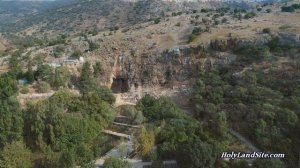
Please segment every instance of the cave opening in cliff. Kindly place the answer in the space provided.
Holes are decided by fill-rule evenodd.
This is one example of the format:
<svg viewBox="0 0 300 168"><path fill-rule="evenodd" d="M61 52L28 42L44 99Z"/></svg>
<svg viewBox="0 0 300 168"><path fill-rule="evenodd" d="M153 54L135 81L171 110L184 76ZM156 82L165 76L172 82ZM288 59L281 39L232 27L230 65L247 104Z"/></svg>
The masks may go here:
<svg viewBox="0 0 300 168"><path fill-rule="evenodd" d="M128 92L130 87L129 88L129 84L128 79L120 77L116 77L118 78L114 78L113 81L111 88L111 89L113 92L114 93L123 93Z"/></svg>

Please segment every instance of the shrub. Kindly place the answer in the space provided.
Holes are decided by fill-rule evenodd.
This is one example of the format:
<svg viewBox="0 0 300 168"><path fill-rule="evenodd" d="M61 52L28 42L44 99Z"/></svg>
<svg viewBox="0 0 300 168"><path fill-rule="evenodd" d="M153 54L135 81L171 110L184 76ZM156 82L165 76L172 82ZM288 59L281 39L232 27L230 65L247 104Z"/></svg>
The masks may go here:
<svg viewBox="0 0 300 168"><path fill-rule="evenodd" d="M285 6L281 8L281 11L284 12L293 12L298 9L300 9L300 4L294 4L290 6Z"/></svg>
<svg viewBox="0 0 300 168"><path fill-rule="evenodd" d="M180 27L181 25L181 23L179 22L174 26Z"/></svg>
<svg viewBox="0 0 300 168"><path fill-rule="evenodd" d="M280 26L279 28L280 30L284 30L292 28L292 26L290 25L285 24L285 25Z"/></svg>
<svg viewBox="0 0 300 168"><path fill-rule="evenodd" d="M50 85L46 82L41 81L41 82L38 83L37 88L38 93L47 93L49 91Z"/></svg>
<svg viewBox="0 0 300 168"><path fill-rule="evenodd" d="M270 34L271 33L271 29L269 28L265 28L261 31L265 34Z"/></svg>
<svg viewBox="0 0 300 168"><path fill-rule="evenodd" d="M218 25L220 22L217 20L215 20L214 23L214 25Z"/></svg>
<svg viewBox="0 0 300 168"><path fill-rule="evenodd" d="M72 54L71 57L74 58L79 59L82 54L83 53L79 50L75 50Z"/></svg>
<svg viewBox="0 0 300 168"><path fill-rule="evenodd" d="M209 9L201 9L201 13L205 13L209 12Z"/></svg>
<svg viewBox="0 0 300 168"><path fill-rule="evenodd" d="M68 36L64 35L61 35L59 36L54 39L52 39L50 40L48 45L50 46L59 45L57 44L62 44L66 43L66 37Z"/></svg>
<svg viewBox="0 0 300 168"><path fill-rule="evenodd" d="M20 93L25 94L29 93L29 88L27 87L22 87L20 91Z"/></svg>
<svg viewBox="0 0 300 168"><path fill-rule="evenodd" d="M218 14L214 14L213 17L213 19L216 19L220 17L220 15Z"/></svg>
<svg viewBox="0 0 300 168"><path fill-rule="evenodd" d="M113 27L110 27L109 30L111 31L115 31L119 30L119 27L117 26Z"/></svg>
<svg viewBox="0 0 300 168"><path fill-rule="evenodd" d="M235 52L236 54L240 55L240 61L246 62L249 63L262 61L267 60L269 60L271 56L270 49L269 47L265 46L256 46L246 45L238 48Z"/></svg>
<svg viewBox="0 0 300 168"><path fill-rule="evenodd" d="M200 35L201 31L202 33L202 28L200 27L195 27L192 32L192 34L196 35Z"/></svg>
<svg viewBox="0 0 300 168"><path fill-rule="evenodd" d="M222 21L222 23L227 23L228 19L227 18L223 18Z"/></svg>
<svg viewBox="0 0 300 168"><path fill-rule="evenodd" d="M204 24L210 22L210 20L206 18L202 18L202 21Z"/></svg>
<svg viewBox="0 0 300 168"><path fill-rule="evenodd" d="M125 105L127 106L122 106L120 111L122 115L128 116L130 119L130 124L140 124L144 122L145 120L145 119L142 112L138 110L133 106L129 106Z"/></svg>
<svg viewBox="0 0 300 168"><path fill-rule="evenodd" d="M193 34L192 33L189 37L188 41L189 43L194 41L195 40L197 36Z"/></svg>
<svg viewBox="0 0 300 168"><path fill-rule="evenodd" d="M96 43L93 42L89 40L88 42L89 46L89 51L93 51L99 48L100 46ZM111 32L110 33L111 35Z"/></svg>
<svg viewBox="0 0 300 168"><path fill-rule="evenodd" d="M55 58L59 58L62 54L64 51L64 47L62 46L58 46L54 48L53 51L53 55Z"/></svg>
<svg viewBox="0 0 300 168"><path fill-rule="evenodd" d="M177 15L180 15L178 16L182 15L182 12L177 12Z"/></svg>
<svg viewBox="0 0 300 168"><path fill-rule="evenodd" d="M257 14L253 12L249 12L247 13L246 13L244 17L245 19L249 19L255 17L256 15Z"/></svg>
<svg viewBox="0 0 300 168"><path fill-rule="evenodd" d="M31 152L26 146L23 142L19 141L15 141L11 143L6 145L5 146L1 152L0 155L1 159L0 164L1 162L1 167L17 167L28 168L32 167L32 163L31 161L32 157L32 153Z"/></svg>
<svg viewBox="0 0 300 168"><path fill-rule="evenodd" d="M160 23L160 18L156 18L154 21L155 25L156 24Z"/></svg>
<svg viewBox="0 0 300 168"><path fill-rule="evenodd" d="M267 13L271 13L273 11L271 9L267 9L266 11Z"/></svg>
<svg viewBox="0 0 300 168"><path fill-rule="evenodd" d="M123 160L116 158L111 158L113 157L106 159L104 163L104 168L129 168L131 167L129 163L127 161L123 161Z"/></svg>
<svg viewBox="0 0 300 168"><path fill-rule="evenodd" d="M286 7L282 7L281 10L283 12L294 12L295 10L293 7L289 6L284 6Z"/></svg>

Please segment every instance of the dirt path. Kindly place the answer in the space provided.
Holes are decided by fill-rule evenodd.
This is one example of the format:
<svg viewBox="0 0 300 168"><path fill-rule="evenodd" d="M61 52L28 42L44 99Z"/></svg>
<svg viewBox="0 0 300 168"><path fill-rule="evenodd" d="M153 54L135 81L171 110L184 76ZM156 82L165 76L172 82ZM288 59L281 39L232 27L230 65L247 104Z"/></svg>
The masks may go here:
<svg viewBox="0 0 300 168"><path fill-rule="evenodd" d="M43 98L47 98L53 95L55 92L51 92L49 93L42 93L28 94L19 94L18 98L21 99L36 99Z"/></svg>
<svg viewBox="0 0 300 168"><path fill-rule="evenodd" d="M112 124L122 126L133 128L139 128L142 126L138 125L132 125L121 123L116 122L112 122Z"/></svg>
<svg viewBox="0 0 300 168"><path fill-rule="evenodd" d="M104 130L103 132L107 134L113 135L118 137L130 139L131 136L126 134L116 132L109 130Z"/></svg>

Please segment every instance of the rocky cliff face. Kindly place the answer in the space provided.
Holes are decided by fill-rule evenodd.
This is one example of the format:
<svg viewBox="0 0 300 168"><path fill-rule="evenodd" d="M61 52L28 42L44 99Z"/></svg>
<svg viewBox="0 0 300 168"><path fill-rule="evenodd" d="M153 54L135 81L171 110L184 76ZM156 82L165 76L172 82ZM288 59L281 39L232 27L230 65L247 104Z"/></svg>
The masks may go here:
<svg viewBox="0 0 300 168"><path fill-rule="evenodd" d="M215 66L222 66L228 64L232 62L236 59L235 55L228 52L219 52L209 53L205 47L200 45L201 46L175 46L169 50L165 51L161 53L155 52L144 53L138 58L134 58L128 53L122 53L118 59L116 65L117 69L114 73L114 81L112 85L112 88L116 86L121 87L117 90L128 91L132 88L138 88L139 86L146 87L154 87L158 86L163 87L169 87L173 88L184 84L188 84L192 79L196 78L201 69L207 69L211 68ZM118 83L117 85L113 84Z"/></svg>
<svg viewBox="0 0 300 168"><path fill-rule="evenodd" d="M231 63L236 60L237 56L232 53L233 50L239 46L252 44L261 45L266 43L273 38L267 34L266 36L262 36L256 39L245 39L229 38L226 40L212 40L209 46L205 46L201 45L195 46L184 45L180 46L175 46L166 51L160 52L155 50L151 50L147 52L144 52L139 55L133 55L133 51L122 52L116 61L116 69L113 73L114 81L120 81L124 92L136 88L140 86L145 87L176 87L190 83L194 79L199 75L200 70L206 70L218 66L223 66ZM300 42L299 37L284 34L278 36L279 42L287 44L288 43L299 46Z"/></svg>

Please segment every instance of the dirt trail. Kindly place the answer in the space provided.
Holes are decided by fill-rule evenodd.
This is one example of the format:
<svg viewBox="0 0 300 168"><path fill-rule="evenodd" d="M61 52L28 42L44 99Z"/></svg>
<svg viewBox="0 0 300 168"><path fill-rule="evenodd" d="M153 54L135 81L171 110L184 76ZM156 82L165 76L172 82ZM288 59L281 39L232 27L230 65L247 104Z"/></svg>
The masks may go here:
<svg viewBox="0 0 300 168"><path fill-rule="evenodd" d="M52 92L48 93L41 93L27 94L21 94L17 97L20 99L31 99L46 98L51 96L56 92Z"/></svg>
<svg viewBox="0 0 300 168"><path fill-rule="evenodd" d="M116 132L109 130L104 130L103 132L107 134L108 134L120 137L130 139L130 135L125 134Z"/></svg>

